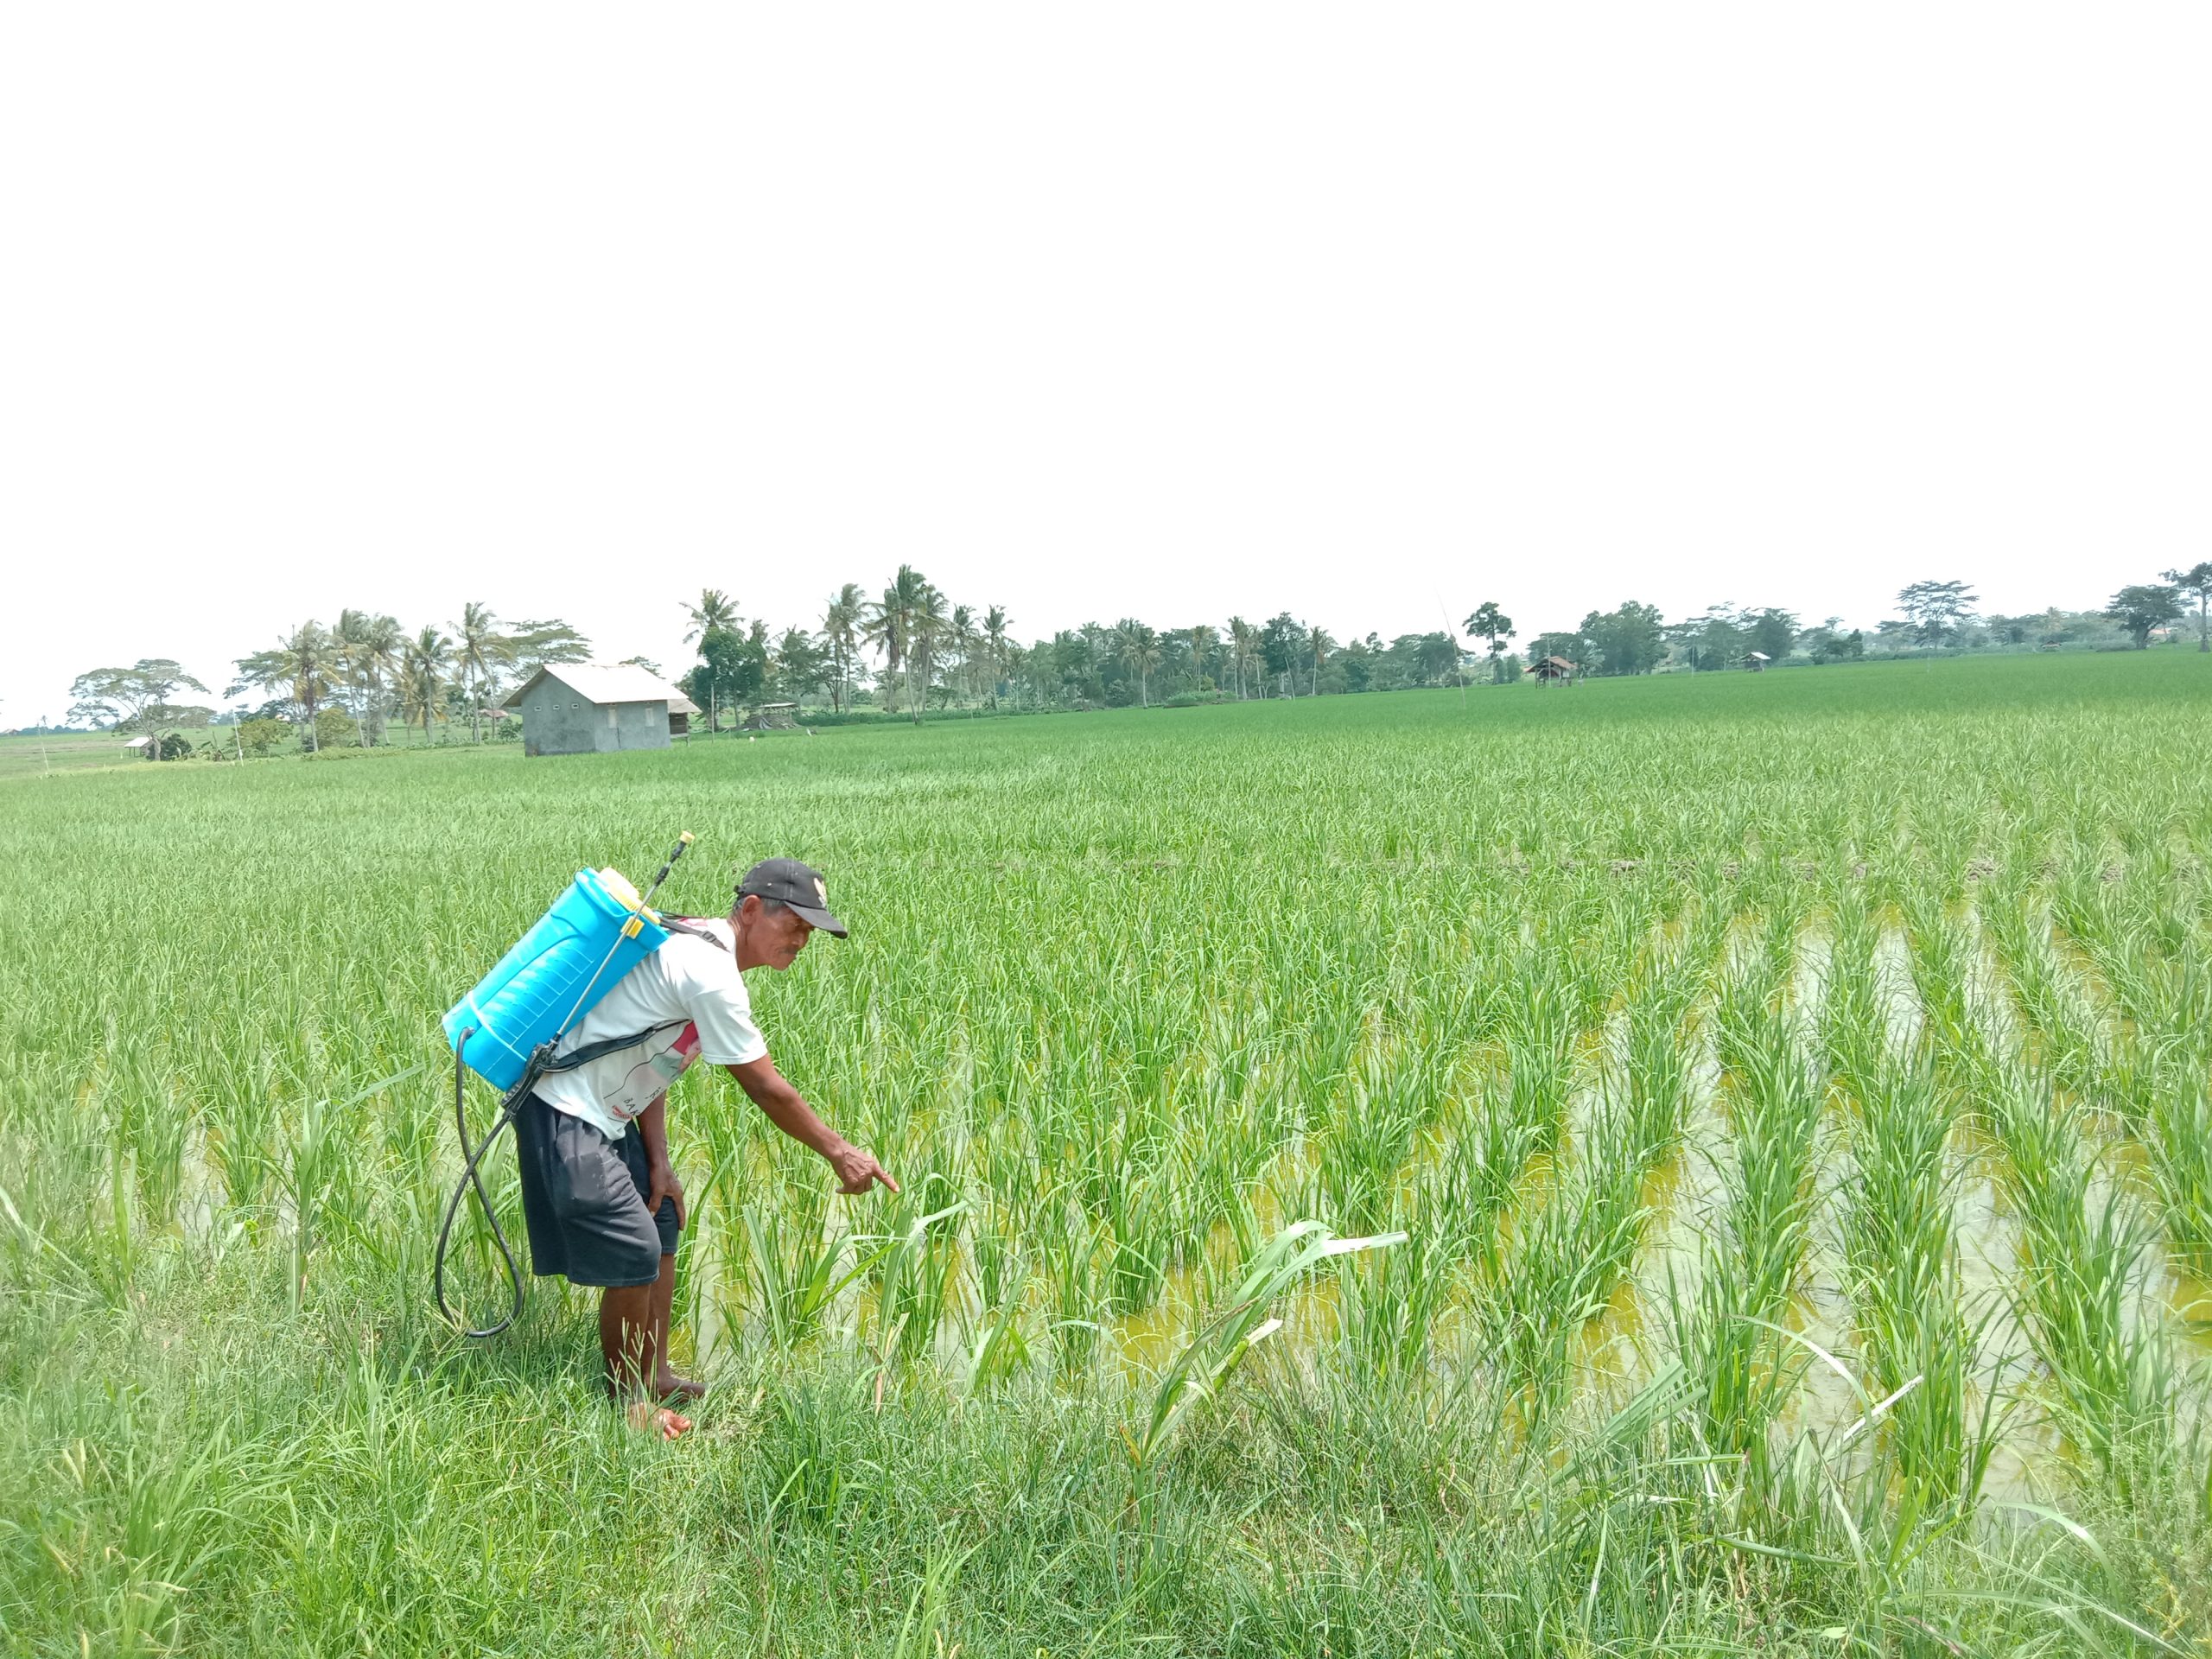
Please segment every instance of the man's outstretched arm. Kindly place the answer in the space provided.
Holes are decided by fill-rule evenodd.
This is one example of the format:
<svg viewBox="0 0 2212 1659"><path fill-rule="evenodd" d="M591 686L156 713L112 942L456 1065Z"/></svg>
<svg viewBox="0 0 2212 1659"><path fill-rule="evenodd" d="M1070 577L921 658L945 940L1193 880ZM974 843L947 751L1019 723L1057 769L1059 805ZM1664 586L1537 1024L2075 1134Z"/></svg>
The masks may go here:
<svg viewBox="0 0 2212 1659"><path fill-rule="evenodd" d="M782 1133L823 1156L835 1171L842 1191L849 1195L865 1192L878 1181L895 1195L900 1188L871 1154L848 1142L821 1119L777 1070L771 1058L766 1056L755 1061L727 1068L753 1102Z"/></svg>

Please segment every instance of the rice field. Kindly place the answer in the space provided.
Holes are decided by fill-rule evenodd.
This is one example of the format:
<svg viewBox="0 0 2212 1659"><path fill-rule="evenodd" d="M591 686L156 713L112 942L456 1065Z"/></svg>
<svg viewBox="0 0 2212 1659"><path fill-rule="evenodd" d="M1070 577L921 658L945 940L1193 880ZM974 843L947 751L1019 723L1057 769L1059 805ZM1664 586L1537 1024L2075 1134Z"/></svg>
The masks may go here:
<svg viewBox="0 0 2212 1659"><path fill-rule="evenodd" d="M23 777L0 785L0 1647L20 1654L594 1652L940 1655L2212 1653L2212 658L2156 653L1887 665L1017 719L549 760L499 750ZM726 906L729 868L778 851L820 865L852 932L753 987L779 1065L905 1192L849 1202L719 1074L687 1077L669 1116L693 1217L678 1262L677 1352L714 1385L692 1437L665 1446L626 1433L597 1394L592 1298L543 1281L516 1332L467 1344L429 1306L429 1248L458 1159L437 1018L584 865L647 874L678 829L700 837L668 891L678 912ZM480 1228L463 1241L462 1282L486 1313L501 1290ZM512 1158L499 1154L493 1186L518 1235Z"/></svg>

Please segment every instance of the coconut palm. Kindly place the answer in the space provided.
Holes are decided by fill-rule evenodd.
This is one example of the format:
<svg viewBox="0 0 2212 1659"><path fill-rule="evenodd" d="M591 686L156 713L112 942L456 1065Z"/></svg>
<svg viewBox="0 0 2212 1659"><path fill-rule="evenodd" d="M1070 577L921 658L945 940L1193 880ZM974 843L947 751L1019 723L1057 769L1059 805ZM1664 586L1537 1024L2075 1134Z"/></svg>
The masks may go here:
<svg viewBox="0 0 2212 1659"><path fill-rule="evenodd" d="M403 719L421 722L425 744L429 743L431 718L443 708L447 671L451 662L451 643L434 626L425 626L416 639L404 646L398 684Z"/></svg>
<svg viewBox="0 0 2212 1659"><path fill-rule="evenodd" d="M1219 640L1217 630L1210 625L1199 624L1189 626L1183 631L1192 655L1194 673L1202 677L1206 675L1208 662L1218 648Z"/></svg>
<svg viewBox="0 0 2212 1659"><path fill-rule="evenodd" d="M934 663L938 649L949 640L952 629L952 618L942 591L925 581L912 608L911 626L911 647L908 653L909 699L914 722L918 726L931 686ZM914 686L918 678L918 694Z"/></svg>
<svg viewBox="0 0 2212 1659"><path fill-rule="evenodd" d="M397 672L407 643L396 619L387 614L369 615L350 609L342 612L334 635L349 682L363 694L359 709L365 745L372 747L381 742L389 704L385 686Z"/></svg>
<svg viewBox="0 0 2212 1659"><path fill-rule="evenodd" d="M498 668L512 658L512 643L499 632L498 619L486 604L474 601L466 603L461 621L449 625L453 630L454 664L469 705L472 741L481 741L481 705L496 683Z"/></svg>
<svg viewBox="0 0 2212 1659"><path fill-rule="evenodd" d="M823 617L822 640L832 663L832 708L841 712L845 709L851 664L856 652L856 632L861 622L865 601L857 583L845 583L829 602Z"/></svg>
<svg viewBox="0 0 2212 1659"><path fill-rule="evenodd" d="M1321 626L1316 624L1311 627L1306 643L1312 654L1313 673L1310 695L1318 696L1319 675L1327 652L1334 649L1337 642Z"/></svg>
<svg viewBox="0 0 2212 1659"><path fill-rule="evenodd" d="M332 678L340 668L339 652L328 632L317 621L310 620L296 626L277 646L236 661L240 678L228 689L232 696L249 686L282 690L297 710L304 726L303 742L310 748L315 747L313 733L317 704L332 691Z"/></svg>
<svg viewBox="0 0 2212 1659"><path fill-rule="evenodd" d="M913 647L917 613L926 595L935 591L925 577L910 565L902 564L879 601L870 602L863 615L863 638L869 645L882 652L890 683L895 687L903 667L908 702L914 708L917 724L921 717L914 690Z"/></svg>
<svg viewBox="0 0 2212 1659"><path fill-rule="evenodd" d="M706 632L714 628L734 629L741 620L734 600L722 589L702 588L698 604L683 603L692 626L683 637L686 644L702 638Z"/></svg>
<svg viewBox="0 0 2212 1659"><path fill-rule="evenodd" d="M995 605L988 607L983 625L983 636L987 645L992 677L988 703L994 710L997 708L997 687L1007 677L1008 666L1007 616L1002 607Z"/></svg>
<svg viewBox="0 0 2212 1659"><path fill-rule="evenodd" d="M1256 653L1258 630L1240 616L1232 616L1229 620L1228 632L1238 699L1244 700L1246 694L1246 677Z"/></svg>
<svg viewBox="0 0 2212 1659"><path fill-rule="evenodd" d="M895 583L887 587L878 599L868 602L861 616L861 643L877 652L883 657L886 689L894 702L907 646L909 613Z"/></svg>
<svg viewBox="0 0 2212 1659"><path fill-rule="evenodd" d="M1113 631L1114 651L1124 664L1138 673L1140 680L1141 708L1148 706L1148 675L1160 665L1163 657L1157 632L1135 619L1124 619Z"/></svg>

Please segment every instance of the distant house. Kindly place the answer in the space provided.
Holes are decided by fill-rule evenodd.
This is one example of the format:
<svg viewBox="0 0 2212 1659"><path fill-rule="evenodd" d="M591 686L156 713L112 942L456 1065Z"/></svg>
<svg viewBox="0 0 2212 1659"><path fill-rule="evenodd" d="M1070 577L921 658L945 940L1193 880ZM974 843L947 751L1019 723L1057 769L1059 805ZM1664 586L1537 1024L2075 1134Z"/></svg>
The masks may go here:
<svg viewBox="0 0 2212 1659"><path fill-rule="evenodd" d="M1771 660L1768 653L1754 650L1747 654L1744 660L1744 667L1751 672L1763 672Z"/></svg>
<svg viewBox="0 0 2212 1659"><path fill-rule="evenodd" d="M156 758L156 739L150 735L140 735L125 741L122 746L130 758L140 759Z"/></svg>
<svg viewBox="0 0 2212 1659"><path fill-rule="evenodd" d="M700 710L685 696L645 669L630 664L566 664L542 666L504 701L504 707L521 713L525 754L531 756L669 747L672 735L688 733L689 717Z"/></svg>
<svg viewBox="0 0 2212 1659"><path fill-rule="evenodd" d="M1575 666L1569 659L1554 654L1531 664L1529 671L1535 675L1541 686L1563 682L1572 684L1575 673Z"/></svg>

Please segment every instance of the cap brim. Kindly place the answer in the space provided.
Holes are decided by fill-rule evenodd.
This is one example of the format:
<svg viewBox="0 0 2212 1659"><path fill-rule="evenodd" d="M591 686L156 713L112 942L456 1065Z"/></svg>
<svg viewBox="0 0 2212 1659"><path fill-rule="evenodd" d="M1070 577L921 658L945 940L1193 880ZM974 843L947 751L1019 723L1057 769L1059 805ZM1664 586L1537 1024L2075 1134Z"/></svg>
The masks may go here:
<svg viewBox="0 0 2212 1659"><path fill-rule="evenodd" d="M789 902L786 906L814 927L841 938L849 937L845 925L825 909Z"/></svg>

